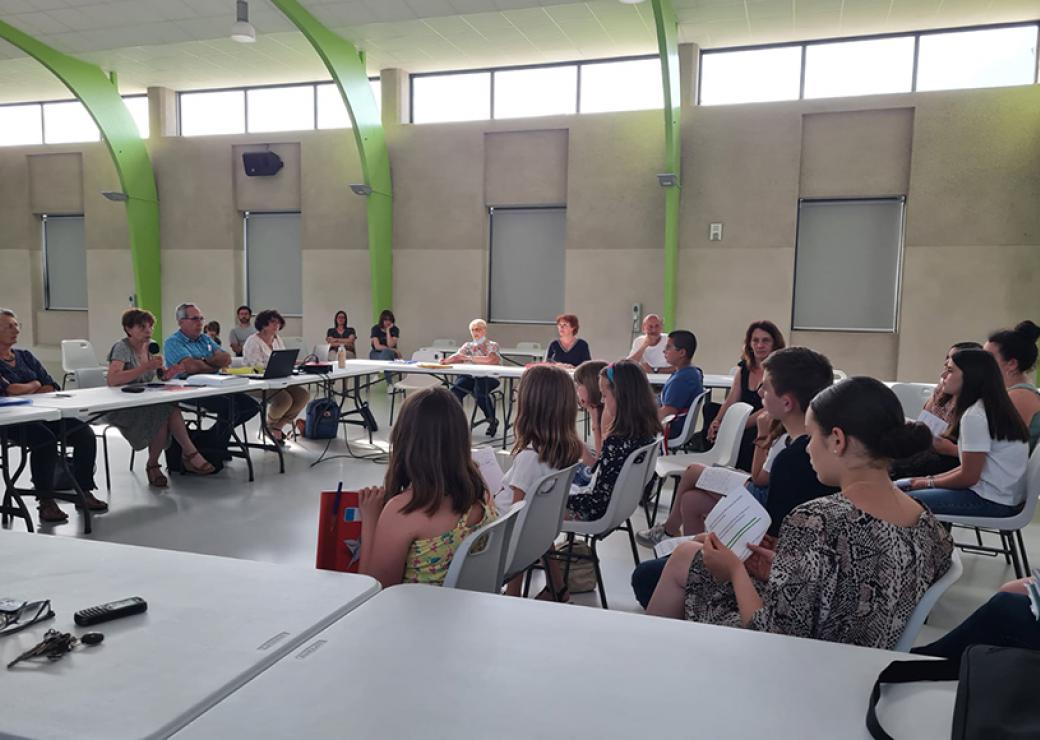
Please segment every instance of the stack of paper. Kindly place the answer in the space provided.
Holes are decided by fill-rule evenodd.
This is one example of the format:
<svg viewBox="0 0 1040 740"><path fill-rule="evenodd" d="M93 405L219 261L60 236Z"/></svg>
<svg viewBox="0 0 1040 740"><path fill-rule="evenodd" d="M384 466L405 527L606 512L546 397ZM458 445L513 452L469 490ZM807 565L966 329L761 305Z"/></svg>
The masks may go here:
<svg viewBox="0 0 1040 740"><path fill-rule="evenodd" d="M771 520L767 512L747 490L740 483L727 491L724 498L710 512L705 522L707 532L712 532L744 562L752 553L748 544L758 545L768 530ZM657 558L669 555L683 542L694 539L696 535L664 539L653 548Z"/></svg>
<svg viewBox="0 0 1040 740"><path fill-rule="evenodd" d="M731 490L739 488L743 489L745 483L750 478L749 474L743 471L722 467L713 466L704 468L697 482L697 488L722 495L727 495Z"/></svg>
<svg viewBox="0 0 1040 740"><path fill-rule="evenodd" d="M236 387L248 385L250 379L243 377L234 375L214 374L197 374L190 376L184 381L185 385L192 386L217 387Z"/></svg>

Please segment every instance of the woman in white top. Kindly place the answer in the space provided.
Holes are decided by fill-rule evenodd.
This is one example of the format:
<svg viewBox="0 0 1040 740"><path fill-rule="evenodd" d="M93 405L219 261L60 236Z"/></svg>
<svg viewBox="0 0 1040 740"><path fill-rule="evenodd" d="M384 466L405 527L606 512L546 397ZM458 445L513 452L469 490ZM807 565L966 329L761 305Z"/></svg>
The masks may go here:
<svg viewBox="0 0 1040 740"><path fill-rule="evenodd" d="M257 331L247 338L243 346L243 357L245 364L261 368L266 366L274 350L285 350L285 345L277 334L285 325L284 319L278 311L271 309L258 312L254 324ZM293 422L309 401L309 393L301 386L290 386L274 393L267 398L267 433L279 444L284 444L284 427Z"/></svg>
<svg viewBox="0 0 1040 740"><path fill-rule="evenodd" d="M997 517L1012 516L1020 510L1024 495L1021 480L1025 472L1028 458L1028 430L1012 403L1005 388L1001 372L993 356L982 349L965 349L952 354L944 391L956 398L953 420L946 436L957 439L960 465L943 475L904 479L896 484L935 513L968 516Z"/></svg>

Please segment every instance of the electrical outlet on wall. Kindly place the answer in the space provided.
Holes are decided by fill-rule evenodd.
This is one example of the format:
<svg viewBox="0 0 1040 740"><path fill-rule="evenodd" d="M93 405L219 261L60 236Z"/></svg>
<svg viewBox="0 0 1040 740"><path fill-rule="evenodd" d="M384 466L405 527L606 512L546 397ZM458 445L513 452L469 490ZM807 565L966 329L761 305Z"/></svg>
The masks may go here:
<svg viewBox="0 0 1040 740"><path fill-rule="evenodd" d="M721 241L723 237L723 223L711 223L709 229L709 241Z"/></svg>

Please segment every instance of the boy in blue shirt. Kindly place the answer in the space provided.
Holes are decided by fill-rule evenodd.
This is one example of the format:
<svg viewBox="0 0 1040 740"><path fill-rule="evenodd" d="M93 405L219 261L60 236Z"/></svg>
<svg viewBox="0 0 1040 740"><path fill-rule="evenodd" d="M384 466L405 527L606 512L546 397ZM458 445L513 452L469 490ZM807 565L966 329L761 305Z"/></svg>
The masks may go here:
<svg viewBox="0 0 1040 740"><path fill-rule="evenodd" d="M677 330L669 333L664 351L665 359L674 372L665 384L660 396L659 418L663 419L671 414L676 416L669 424L668 435L670 439L680 434L688 411L697 397L703 392L703 372L691 364L697 345L696 335L687 330Z"/></svg>

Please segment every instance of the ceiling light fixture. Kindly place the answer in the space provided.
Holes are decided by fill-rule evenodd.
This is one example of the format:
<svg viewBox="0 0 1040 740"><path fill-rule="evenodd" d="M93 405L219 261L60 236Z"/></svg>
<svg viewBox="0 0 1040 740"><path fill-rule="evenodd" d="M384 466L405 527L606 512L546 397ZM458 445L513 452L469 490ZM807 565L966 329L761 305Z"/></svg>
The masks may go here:
<svg viewBox="0 0 1040 740"><path fill-rule="evenodd" d="M247 0L236 0L236 21L231 28L230 35L231 39L237 42L244 43L251 43L256 41L256 33L255 29L249 21L249 12Z"/></svg>
<svg viewBox="0 0 1040 740"><path fill-rule="evenodd" d="M349 186L352 191L357 195L362 196L367 196L372 194L373 190L369 185L365 184L350 184Z"/></svg>

